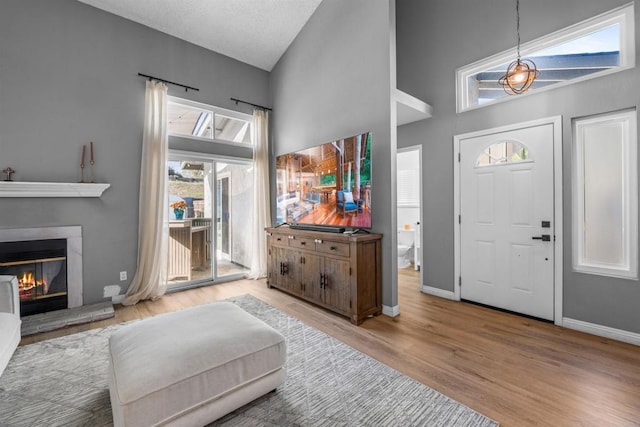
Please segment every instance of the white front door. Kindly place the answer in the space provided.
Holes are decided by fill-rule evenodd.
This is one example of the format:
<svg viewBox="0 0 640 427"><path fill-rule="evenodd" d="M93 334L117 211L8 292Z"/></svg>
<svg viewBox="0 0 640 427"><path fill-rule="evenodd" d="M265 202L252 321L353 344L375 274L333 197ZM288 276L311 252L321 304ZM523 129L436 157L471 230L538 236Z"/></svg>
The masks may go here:
<svg viewBox="0 0 640 427"><path fill-rule="evenodd" d="M554 211L554 124L544 124L463 139L459 140L460 158L460 254L461 298L504 309L549 320L554 319Z"/></svg>

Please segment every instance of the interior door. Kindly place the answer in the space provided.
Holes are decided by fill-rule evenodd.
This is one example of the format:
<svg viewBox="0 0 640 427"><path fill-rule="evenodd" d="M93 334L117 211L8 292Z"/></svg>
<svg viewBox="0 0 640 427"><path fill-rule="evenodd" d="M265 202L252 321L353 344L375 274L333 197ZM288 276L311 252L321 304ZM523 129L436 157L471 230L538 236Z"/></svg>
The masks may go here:
<svg viewBox="0 0 640 427"><path fill-rule="evenodd" d="M460 140L460 196L461 298L549 320L554 319L554 222L553 125L546 124Z"/></svg>

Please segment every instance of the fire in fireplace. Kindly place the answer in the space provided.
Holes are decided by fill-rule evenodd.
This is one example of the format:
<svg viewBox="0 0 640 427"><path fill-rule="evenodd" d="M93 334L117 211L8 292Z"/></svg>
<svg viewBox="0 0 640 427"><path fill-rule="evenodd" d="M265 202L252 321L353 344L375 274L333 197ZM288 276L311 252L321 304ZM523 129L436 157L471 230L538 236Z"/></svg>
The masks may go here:
<svg viewBox="0 0 640 427"><path fill-rule="evenodd" d="M66 239L50 239L16 242L0 242L0 274L17 276L19 284L19 293L22 316L67 308L67 274Z"/></svg>

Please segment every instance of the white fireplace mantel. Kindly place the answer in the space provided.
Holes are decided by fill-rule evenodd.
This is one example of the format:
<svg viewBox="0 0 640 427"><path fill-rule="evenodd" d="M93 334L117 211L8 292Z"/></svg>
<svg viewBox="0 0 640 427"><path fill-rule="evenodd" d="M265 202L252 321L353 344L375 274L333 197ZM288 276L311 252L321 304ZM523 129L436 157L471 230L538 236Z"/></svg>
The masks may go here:
<svg viewBox="0 0 640 427"><path fill-rule="evenodd" d="M111 185L106 183L69 183L47 182L28 182L6 181L0 181L0 197L97 197L101 197L102 193Z"/></svg>

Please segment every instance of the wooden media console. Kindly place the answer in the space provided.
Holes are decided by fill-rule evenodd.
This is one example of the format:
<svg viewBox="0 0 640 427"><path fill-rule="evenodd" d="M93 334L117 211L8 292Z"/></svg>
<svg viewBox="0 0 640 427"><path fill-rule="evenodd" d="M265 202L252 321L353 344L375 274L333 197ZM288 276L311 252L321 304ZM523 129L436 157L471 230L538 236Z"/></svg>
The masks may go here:
<svg viewBox="0 0 640 427"><path fill-rule="evenodd" d="M345 316L354 324L360 324L368 317L378 315L382 313L381 276L381 234L342 234L294 229L284 226L275 228L266 228L268 257L268 288L274 287Z"/></svg>

